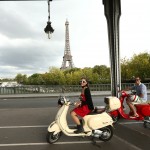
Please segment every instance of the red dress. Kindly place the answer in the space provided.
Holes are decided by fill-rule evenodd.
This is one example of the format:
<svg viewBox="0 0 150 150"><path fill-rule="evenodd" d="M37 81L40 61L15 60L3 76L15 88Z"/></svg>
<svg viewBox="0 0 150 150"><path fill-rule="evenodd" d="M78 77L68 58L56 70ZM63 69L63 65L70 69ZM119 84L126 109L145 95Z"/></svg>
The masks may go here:
<svg viewBox="0 0 150 150"><path fill-rule="evenodd" d="M74 112L78 115L82 117L83 117L91 112L91 110L89 109L87 104L84 105L80 104L82 105L78 107L73 109ZM84 94L82 94L81 93L82 101L86 101L86 99Z"/></svg>

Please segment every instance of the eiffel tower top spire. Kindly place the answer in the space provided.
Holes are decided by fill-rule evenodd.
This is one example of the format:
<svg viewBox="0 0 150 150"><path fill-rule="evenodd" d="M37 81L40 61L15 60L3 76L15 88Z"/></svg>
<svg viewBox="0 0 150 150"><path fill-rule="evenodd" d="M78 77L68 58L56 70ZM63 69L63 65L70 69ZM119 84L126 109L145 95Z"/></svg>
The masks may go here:
<svg viewBox="0 0 150 150"><path fill-rule="evenodd" d="M67 19L65 23L66 28L65 37L65 47L63 59L62 65L60 69L63 70L74 68L74 66L71 53L70 48L69 33L69 23Z"/></svg>

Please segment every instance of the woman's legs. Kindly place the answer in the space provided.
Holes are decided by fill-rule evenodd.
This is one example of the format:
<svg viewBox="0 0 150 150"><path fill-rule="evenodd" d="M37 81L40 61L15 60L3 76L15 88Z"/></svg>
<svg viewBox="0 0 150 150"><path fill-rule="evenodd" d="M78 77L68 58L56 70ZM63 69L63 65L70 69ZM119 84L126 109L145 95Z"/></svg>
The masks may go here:
<svg viewBox="0 0 150 150"><path fill-rule="evenodd" d="M77 115L74 111L71 111L71 116L76 124L77 124L77 130L73 132L77 134L83 132L84 132L84 130L82 124L81 124L79 119Z"/></svg>
<svg viewBox="0 0 150 150"><path fill-rule="evenodd" d="M76 124L79 125L80 125L80 121L77 115L74 111L71 111L71 116Z"/></svg>

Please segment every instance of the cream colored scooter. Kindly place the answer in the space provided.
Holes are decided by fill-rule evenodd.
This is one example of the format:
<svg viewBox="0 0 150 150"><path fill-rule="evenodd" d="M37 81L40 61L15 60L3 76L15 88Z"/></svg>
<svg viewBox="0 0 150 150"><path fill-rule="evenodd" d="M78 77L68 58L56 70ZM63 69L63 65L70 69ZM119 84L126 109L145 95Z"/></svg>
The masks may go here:
<svg viewBox="0 0 150 150"><path fill-rule="evenodd" d="M107 107L106 111L105 111L101 113L95 113L89 114L84 117L82 121L83 123L84 132L82 133L76 134L73 132L77 129L73 129L69 128L67 122L66 117L69 107L74 104L70 100L65 97L60 97L58 101L58 102L61 106L57 113L57 114L54 121L49 125L48 130L47 137L46 135L47 142L51 143L55 143L60 137L62 133L63 133L68 136L80 136L82 137L91 136L94 138L98 138L98 139L103 141L107 141L111 139L113 135L113 121L111 117L107 112L107 110L113 110L120 108L120 102L118 98L114 97L109 97L105 98L106 104L107 104L106 109ZM111 103L109 102L110 100L111 102ZM111 105L111 106L109 105L110 103Z"/></svg>

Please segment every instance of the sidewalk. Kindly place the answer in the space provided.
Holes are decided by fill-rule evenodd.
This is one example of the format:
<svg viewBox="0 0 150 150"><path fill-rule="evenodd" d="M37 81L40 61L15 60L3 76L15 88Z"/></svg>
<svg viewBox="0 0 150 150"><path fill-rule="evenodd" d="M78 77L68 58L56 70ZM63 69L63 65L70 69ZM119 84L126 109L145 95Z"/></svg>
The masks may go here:
<svg viewBox="0 0 150 150"><path fill-rule="evenodd" d="M46 98L51 97L59 97L61 95L70 96L68 97L75 96L79 96L80 94L80 92L71 92L69 93L50 93L42 94L44 93L37 94L39 93L29 94L13 94L7 95L9 94L5 95L0 95L0 99L6 99L21 98L40 98L44 97L42 98L48 97ZM111 95L111 91L91 91L91 95L94 96L107 96ZM148 90L148 95L150 95L150 90Z"/></svg>
<svg viewBox="0 0 150 150"><path fill-rule="evenodd" d="M44 97L42 98L49 97L59 97L61 95L70 96L68 97L78 96L82 93L78 92L71 92L69 93L45 93L47 94L43 93L39 93L41 94L36 93L32 94L12 94L8 95L10 94L4 95L0 95L0 99L9 99L13 98L11 99L16 98L40 98ZM109 91L92 91L91 94L93 96L106 96L111 95L111 92Z"/></svg>

